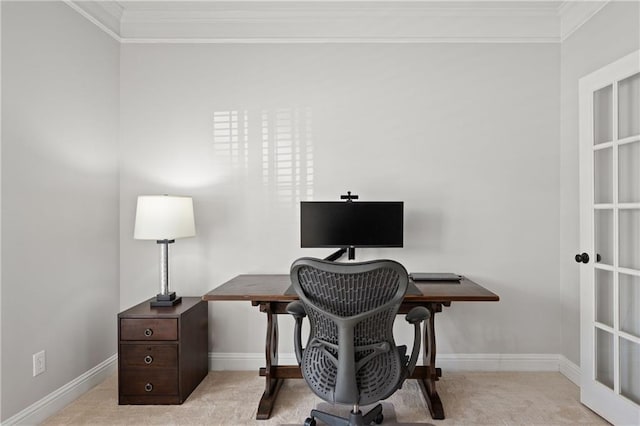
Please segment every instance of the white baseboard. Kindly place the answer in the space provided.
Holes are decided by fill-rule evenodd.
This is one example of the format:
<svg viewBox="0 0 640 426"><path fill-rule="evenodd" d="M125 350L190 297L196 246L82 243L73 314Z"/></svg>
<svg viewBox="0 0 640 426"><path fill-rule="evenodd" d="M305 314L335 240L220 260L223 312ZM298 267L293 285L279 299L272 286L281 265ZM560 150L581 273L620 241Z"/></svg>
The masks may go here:
<svg viewBox="0 0 640 426"><path fill-rule="evenodd" d="M438 354L436 365L443 369L451 371L559 371L559 355L553 354Z"/></svg>
<svg viewBox="0 0 640 426"><path fill-rule="evenodd" d="M580 386L581 380L581 368L577 365L572 362L565 357L561 355L559 362L559 371L577 386Z"/></svg>
<svg viewBox="0 0 640 426"><path fill-rule="evenodd" d="M575 384L580 385L580 368L561 355L553 354L438 354L437 359L437 366L447 371L559 371ZM246 371L256 370L265 366L265 357L263 353L225 353L209 352L209 369L213 371L227 370ZM279 363L283 365L296 365L295 354L282 352L279 356Z"/></svg>
<svg viewBox="0 0 640 426"><path fill-rule="evenodd" d="M1 423L3 426L16 425L33 425L38 424L57 412L89 390L106 379L110 375L116 371L117 363L117 354L114 355L63 386Z"/></svg>
<svg viewBox="0 0 640 426"><path fill-rule="evenodd" d="M227 353L209 352L209 371L254 371L265 366L265 353ZM278 363L282 365L293 365L297 364L295 354L292 353L288 354L279 354L278 359Z"/></svg>
<svg viewBox="0 0 640 426"><path fill-rule="evenodd" d="M581 374L580 368L562 355L550 354L440 354L437 358L437 365L445 370L452 371L558 371L579 387ZM117 363L117 353L110 358L3 422L2 426L38 424L104 380L116 371ZM265 358L264 353L225 353L209 352L209 370L214 371L228 370L241 371L255 371L264 366ZM283 353L278 356L281 365L296 365L295 353Z"/></svg>

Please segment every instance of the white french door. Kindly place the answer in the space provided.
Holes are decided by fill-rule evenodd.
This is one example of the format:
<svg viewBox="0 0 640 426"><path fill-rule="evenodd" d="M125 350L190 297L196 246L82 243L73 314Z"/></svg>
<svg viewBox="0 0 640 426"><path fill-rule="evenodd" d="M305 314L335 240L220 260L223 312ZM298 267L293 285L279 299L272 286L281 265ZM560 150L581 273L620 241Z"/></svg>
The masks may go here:
<svg viewBox="0 0 640 426"><path fill-rule="evenodd" d="M581 79L579 83L580 122L580 234L582 253L575 256L576 260L583 263L580 273L581 287L581 402L615 425L640 425L640 51L637 51Z"/></svg>

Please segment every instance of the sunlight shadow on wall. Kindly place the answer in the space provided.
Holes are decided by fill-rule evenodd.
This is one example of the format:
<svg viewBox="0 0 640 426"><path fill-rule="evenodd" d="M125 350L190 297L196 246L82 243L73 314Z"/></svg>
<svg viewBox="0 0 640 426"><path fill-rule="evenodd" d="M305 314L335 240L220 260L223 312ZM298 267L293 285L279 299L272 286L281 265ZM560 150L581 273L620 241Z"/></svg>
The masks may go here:
<svg viewBox="0 0 640 426"><path fill-rule="evenodd" d="M262 111L261 115L262 129L262 182L277 194L278 201L298 203L301 199L311 199L313 195L313 154L311 124L311 109L278 109L274 111Z"/></svg>
<svg viewBox="0 0 640 426"><path fill-rule="evenodd" d="M257 112L245 110L238 111L234 110L214 112L214 153L217 159L222 160L237 174L247 177L258 176L263 187L276 198L278 204L296 204L301 200L313 199L313 165L312 115L310 108L279 108Z"/></svg>
<svg viewBox="0 0 640 426"><path fill-rule="evenodd" d="M249 154L248 115L248 111L220 111L214 113L214 148L216 157L226 158L233 169L240 168L248 171Z"/></svg>

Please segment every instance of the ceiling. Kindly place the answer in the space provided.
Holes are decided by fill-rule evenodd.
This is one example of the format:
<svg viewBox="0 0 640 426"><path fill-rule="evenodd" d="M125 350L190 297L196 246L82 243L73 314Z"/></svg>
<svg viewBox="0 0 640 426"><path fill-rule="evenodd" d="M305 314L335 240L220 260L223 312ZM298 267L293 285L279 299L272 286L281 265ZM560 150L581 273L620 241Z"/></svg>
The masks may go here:
<svg viewBox="0 0 640 426"><path fill-rule="evenodd" d="M556 43L562 41L605 5L609 1L454 1L435 1L423 0L395 1L347 0L337 1L309 0L155 1L99 0L63 0L69 5L119 41L125 43L204 43L351 42L529 42Z"/></svg>

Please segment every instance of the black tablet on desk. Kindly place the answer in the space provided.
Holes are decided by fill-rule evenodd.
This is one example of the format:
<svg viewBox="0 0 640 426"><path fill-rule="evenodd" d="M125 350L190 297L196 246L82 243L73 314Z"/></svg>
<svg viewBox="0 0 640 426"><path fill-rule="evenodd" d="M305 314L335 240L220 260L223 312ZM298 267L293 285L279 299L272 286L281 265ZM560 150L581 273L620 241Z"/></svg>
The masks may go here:
<svg viewBox="0 0 640 426"><path fill-rule="evenodd" d="M451 273L410 273L409 276L411 280L417 283L440 282L459 283L463 276Z"/></svg>

